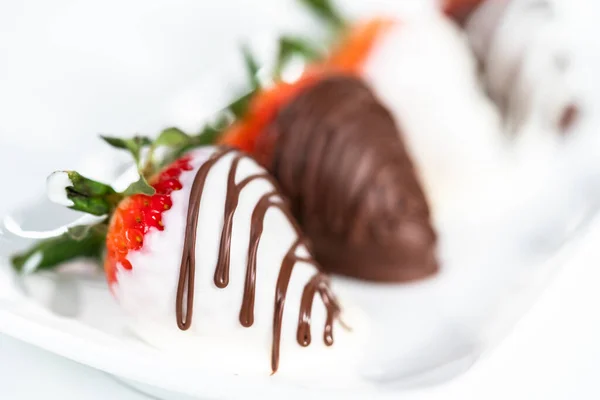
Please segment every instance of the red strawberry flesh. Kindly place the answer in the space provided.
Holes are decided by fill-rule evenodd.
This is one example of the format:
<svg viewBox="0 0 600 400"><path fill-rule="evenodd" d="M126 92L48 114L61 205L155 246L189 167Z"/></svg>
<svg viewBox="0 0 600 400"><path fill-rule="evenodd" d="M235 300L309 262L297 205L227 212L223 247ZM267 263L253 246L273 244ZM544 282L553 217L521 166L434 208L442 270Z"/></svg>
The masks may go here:
<svg viewBox="0 0 600 400"><path fill-rule="evenodd" d="M116 210L110 222L106 241L107 253L105 264L105 271L109 284L116 282L117 278L117 267L119 263L124 269L131 270L133 267L127 259L128 254L133 251L138 251L143 247L145 235L153 229L161 231L165 229L162 220L163 213L169 210L172 206L171 193L181 189L182 185L179 179L182 173L193 169L190 157L185 157L175 162L153 177L149 182L157 192L151 196L140 194L132 196L122 201Z"/></svg>

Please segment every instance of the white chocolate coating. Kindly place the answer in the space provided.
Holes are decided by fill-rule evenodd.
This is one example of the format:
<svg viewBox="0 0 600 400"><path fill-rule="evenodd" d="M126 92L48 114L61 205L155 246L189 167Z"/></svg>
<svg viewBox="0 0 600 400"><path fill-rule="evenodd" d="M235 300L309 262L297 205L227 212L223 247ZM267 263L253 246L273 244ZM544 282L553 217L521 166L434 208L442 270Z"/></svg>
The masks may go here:
<svg viewBox="0 0 600 400"><path fill-rule="evenodd" d="M188 331L182 331L177 327L175 310L177 286L191 186L198 169L216 149L209 147L191 152L194 170L183 173L180 179L184 189L172 193L173 207L163 214L164 231L153 230L146 234L141 251L130 252L127 258L134 268L130 271L118 267L117 280L112 289L120 304L131 318L132 326L136 333L155 346L188 356L209 359L218 368L234 373L270 375L273 316L276 283L283 258L296 238L296 234L286 216L278 208L270 208L265 217L264 228L258 251L256 279L255 319L252 327L246 328L240 324L239 315L244 290L251 215L260 197L274 189L268 181L261 179L255 180L242 190L234 217L231 247L231 264L229 285L222 290L214 284L214 274L222 225L228 174L235 154L226 155L214 165L208 174L201 203L197 229L194 310L192 325ZM351 335L336 322L334 326L334 345L327 348L322 339L326 315L320 296L315 296L311 323L312 343L304 348L297 343L296 336L302 291L316 270L312 264L298 263L293 271L287 294L282 325L279 376L292 372L296 376L313 375L326 377L347 373L352 366ZM264 170L249 158L243 158L239 165L236 182ZM298 250L297 255L308 255L306 250L302 245Z"/></svg>
<svg viewBox="0 0 600 400"><path fill-rule="evenodd" d="M440 13L433 12L414 19L403 19L377 43L366 65L365 77L380 98L393 114L406 143L434 212L468 206L465 199L476 195L470 188L481 186L497 173L505 144L501 135L499 117L492 103L483 93L477 78L475 61L465 40L456 27Z"/></svg>

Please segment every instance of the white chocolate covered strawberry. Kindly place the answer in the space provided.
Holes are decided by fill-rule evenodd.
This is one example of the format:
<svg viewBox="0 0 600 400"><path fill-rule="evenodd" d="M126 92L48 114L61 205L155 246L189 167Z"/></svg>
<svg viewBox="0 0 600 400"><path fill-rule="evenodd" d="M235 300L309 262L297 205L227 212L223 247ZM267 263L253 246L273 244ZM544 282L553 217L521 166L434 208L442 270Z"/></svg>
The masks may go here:
<svg viewBox="0 0 600 400"><path fill-rule="evenodd" d="M227 349L229 354L220 360L230 367L277 371L281 360L282 367L293 367L302 357L303 347L322 348L326 360L335 337L345 335L338 322L340 308L328 285L328 280L315 265L297 227L270 176L251 159L236 151L211 147L193 151L158 174L151 182L156 191L153 196L137 195L122 202L117 209L109 226L107 247L109 252L105 266L112 290L120 304L133 319L137 332L151 342L161 347L177 348L183 345L206 351L212 347ZM264 354L270 346L273 352L268 364Z"/></svg>
<svg viewBox="0 0 600 400"><path fill-rule="evenodd" d="M38 245L37 251L43 254L42 263L50 264L56 261L49 246L72 247L71 256L61 251L60 257L85 256L90 245L96 255L103 228L106 241L104 264L110 289L130 320L130 325L137 335L155 346L191 360L195 358L209 359L216 368L228 372L250 374L292 373L296 376L318 375L323 377L349 372L356 359L349 330L340 324L341 308L329 285L329 280L313 259L309 247L271 176L250 157L234 149L223 147L203 147L191 151L152 175L146 184L143 178L121 193L104 184L87 179L74 172L57 172L49 180L53 199L73 209L109 216L107 221L81 230L81 241L65 236ZM324 367L317 370L308 367L315 362Z"/></svg>

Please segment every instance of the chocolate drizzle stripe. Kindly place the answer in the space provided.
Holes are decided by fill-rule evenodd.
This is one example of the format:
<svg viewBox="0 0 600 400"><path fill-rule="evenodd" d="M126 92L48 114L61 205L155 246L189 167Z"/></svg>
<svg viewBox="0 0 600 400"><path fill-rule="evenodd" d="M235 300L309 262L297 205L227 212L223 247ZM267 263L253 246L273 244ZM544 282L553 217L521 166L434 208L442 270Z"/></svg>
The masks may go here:
<svg viewBox="0 0 600 400"><path fill-rule="evenodd" d="M298 322L297 337L298 343L302 346L308 346L311 342L310 324L311 320L313 301L316 293L318 292L326 308L327 316L324 331L324 343L329 346L333 344L333 321L338 315L340 310L330 289L327 276L323 274L317 274L311 279L305 287L303 292L301 305Z"/></svg>
<svg viewBox="0 0 600 400"><path fill-rule="evenodd" d="M277 282L273 320L273 337L271 363L273 374L277 371L279 364L281 329L285 300L290 279L295 265L299 262L311 263L318 271L304 288L301 306L298 330L298 342L305 347L310 343L310 318L314 296L318 292L327 310L327 318L324 330L324 340L327 345L333 344L333 320L338 317L340 309L328 285L328 278L321 273L313 260L309 257L299 257L295 253L301 244L308 245L301 240L301 232L285 202L278 195L277 190L265 194L260 198L252 213L245 282L243 298L239 316L240 323L247 328L253 325L254 318L257 254L264 226L264 221L267 211L272 207L278 208L287 218L293 227L298 238L288 251L282 262ZM216 152L198 169L191 189L176 301L176 315L178 327L182 330L188 330L192 324L194 293L196 233L202 196L208 173L218 160L234 150L229 148L225 148ZM241 191L252 181L262 179L268 181L277 189L276 183L268 173L255 174L247 177L238 183L235 182L237 170L243 154L237 154L232 161L228 176L222 228L219 247L219 253L214 275L214 284L220 288L225 288L229 282L230 258L233 219ZM304 339L300 342L300 332L309 339L307 344Z"/></svg>
<svg viewBox="0 0 600 400"><path fill-rule="evenodd" d="M198 219L202 195L205 183L208 173L214 164L221 158L234 150L229 148L214 154L198 169L191 189L190 198L190 203L186 220L186 226L185 235L176 300L176 316L179 329L186 330L190 328L192 322L194 294L195 262L195 256L196 238ZM184 297L186 309L184 310Z"/></svg>
<svg viewBox="0 0 600 400"><path fill-rule="evenodd" d="M281 331L285 301L288 287L292 272L295 265L298 260L295 253L300 243L298 239L287 253L283 261L277 282L275 297L274 313L273 318L273 336L272 359L271 363L272 371L277 371L279 364L279 358Z"/></svg>
<svg viewBox="0 0 600 400"><path fill-rule="evenodd" d="M257 179L268 179L268 174L257 174L247 177L238 184L235 181L237 169L241 157L237 156L233 161L228 175L227 194L225 205L223 227L221 235L217 265L215 269L214 280L215 285L220 288L225 288L229 282L230 256L231 240L233 220L234 214L238 204L241 191L251 182Z"/></svg>
<svg viewBox="0 0 600 400"><path fill-rule="evenodd" d="M258 249L264 226L263 222L267 211L272 206L277 207L285 214L286 212L281 203L275 202L271 199L278 194L275 192L271 192L262 196L258 202L252 214L251 221L250 241L249 245L247 263L246 275L243 300L239 316L240 322L244 327L251 327L254 321L254 309L256 285L256 262Z"/></svg>

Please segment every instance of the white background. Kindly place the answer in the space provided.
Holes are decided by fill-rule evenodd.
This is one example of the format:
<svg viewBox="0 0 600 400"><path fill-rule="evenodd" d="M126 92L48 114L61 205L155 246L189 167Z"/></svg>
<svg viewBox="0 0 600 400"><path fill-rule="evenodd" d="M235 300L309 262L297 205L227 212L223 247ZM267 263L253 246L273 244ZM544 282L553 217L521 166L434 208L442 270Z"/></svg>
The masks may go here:
<svg viewBox="0 0 600 400"><path fill-rule="evenodd" d="M276 18L280 27L301 28L307 21L288 20L287 1L270 2L264 7L250 7L255 1L233 0L206 3L180 0L170 1L108 1L96 2L24 0L0 2L0 169L4 170L0 202L0 213L36 196L48 171L81 163L98 143L93 135L99 132L127 135L137 132L152 134L166 125L177 123L191 130L199 125L205 110L224 100L221 90L239 68L229 71L227 60L241 37L227 28L235 25L239 31L261 31L261 21ZM600 399L600 245L600 221L597 222L575 258L564 268L526 317L504 343L462 377L441 387L397 397L432 399ZM0 399L139 399L144 397L121 386L105 374L60 358L0 335ZM227 9L233 4L245 11L234 13Z"/></svg>

